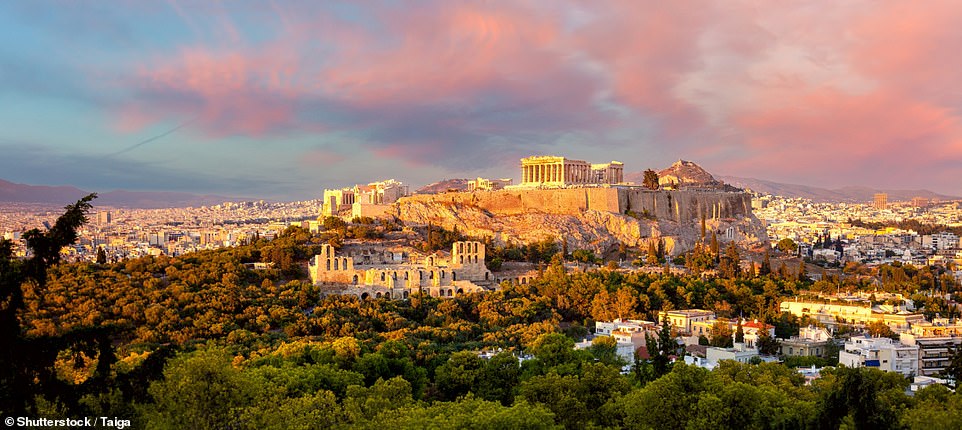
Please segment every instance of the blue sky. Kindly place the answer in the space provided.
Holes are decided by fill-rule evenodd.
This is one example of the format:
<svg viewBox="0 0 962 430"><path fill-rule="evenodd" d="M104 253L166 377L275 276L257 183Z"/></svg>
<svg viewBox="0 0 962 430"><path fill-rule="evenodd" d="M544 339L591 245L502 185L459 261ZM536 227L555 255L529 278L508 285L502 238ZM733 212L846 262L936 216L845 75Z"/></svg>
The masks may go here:
<svg viewBox="0 0 962 430"><path fill-rule="evenodd" d="M250 2L178 1L156 2L2 2L0 12L0 178L29 184L72 185L94 191L118 189L186 191L284 200L320 197L320 189L395 177L415 187L447 177L518 177L518 158L535 154L561 155L596 162L623 160L628 171L665 167L679 158L694 160L714 173L831 187L866 185L888 188L921 188L962 195L962 82L955 76L962 67L962 5L934 0L921 9L909 2L782 2L724 1L644 2L516 1L467 2L426 0L413 2Z"/></svg>

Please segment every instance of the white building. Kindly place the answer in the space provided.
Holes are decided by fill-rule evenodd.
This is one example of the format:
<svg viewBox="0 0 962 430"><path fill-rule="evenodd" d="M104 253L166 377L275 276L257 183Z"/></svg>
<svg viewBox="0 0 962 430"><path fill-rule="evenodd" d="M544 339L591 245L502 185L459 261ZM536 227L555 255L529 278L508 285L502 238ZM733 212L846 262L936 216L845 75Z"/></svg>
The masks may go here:
<svg viewBox="0 0 962 430"><path fill-rule="evenodd" d="M896 372L906 376L912 376L918 373L919 361L919 346L904 345L889 338L851 338L845 345L843 350L839 354L839 363L849 367L874 367L884 371Z"/></svg>

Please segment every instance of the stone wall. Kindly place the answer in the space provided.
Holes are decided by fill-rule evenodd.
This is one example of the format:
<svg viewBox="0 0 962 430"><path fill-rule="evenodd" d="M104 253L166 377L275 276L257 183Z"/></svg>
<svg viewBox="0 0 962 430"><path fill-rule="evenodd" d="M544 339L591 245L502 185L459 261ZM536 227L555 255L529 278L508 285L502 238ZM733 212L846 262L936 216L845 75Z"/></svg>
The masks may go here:
<svg viewBox="0 0 962 430"><path fill-rule="evenodd" d="M418 195L402 198L399 202L447 203L474 206L496 215L516 215L535 212L553 214L576 215L592 210L622 214L630 210L642 215L648 215L657 219L677 222L700 221L703 216L707 219L737 218L751 215L751 196L745 193L685 191L657 191L637 189L599 187L595 188L579 188L532 190L502 190L486 192L450 193L431 195Z"/></svg>

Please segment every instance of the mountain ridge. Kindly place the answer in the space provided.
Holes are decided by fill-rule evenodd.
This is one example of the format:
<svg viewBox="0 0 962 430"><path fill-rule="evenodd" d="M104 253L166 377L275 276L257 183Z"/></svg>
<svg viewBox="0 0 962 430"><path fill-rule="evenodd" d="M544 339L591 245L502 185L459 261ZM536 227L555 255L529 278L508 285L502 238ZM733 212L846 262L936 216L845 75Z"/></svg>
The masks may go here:
<svg viewBox="0 0 962 430"><path fill-rule="evenodd" d="M784 197L806 198L819 202L872 202L876 193L887 193L889 201L908 201L915 197L945 200L955 200L962 199L962 197L946 195L923 189L879 189L863 186L845 186L833 189L797 184L789 184L753 178L746 178L731 176L717 176L718 179L735 186L743 188L748 188L755 192L766 194L778 195Z"/></svg>
<svg viewBox="0 0 962 430"><path fill-rule="evenodd" d="M246 200L216 195L201 195L183 192L151 191L132 191L119 189L102 192L98 192L97 205L108 206L149 209L198 206L217 204L227 201ZM0 179L0 202L66 205L92 192L72 186L57 186L35 185L16 183Z"/></svg>

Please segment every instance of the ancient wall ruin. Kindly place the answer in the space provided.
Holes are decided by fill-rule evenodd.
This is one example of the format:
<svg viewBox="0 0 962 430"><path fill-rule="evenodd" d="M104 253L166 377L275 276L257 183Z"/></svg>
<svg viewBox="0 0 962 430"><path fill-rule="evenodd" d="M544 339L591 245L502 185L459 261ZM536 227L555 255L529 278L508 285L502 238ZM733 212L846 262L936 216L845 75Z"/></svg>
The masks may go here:
<svg viewBox="0 0 962 430"><path fill-rule="evenodd" d="M624 214L630 211L642 216L678 222L698 221L702 219L716 219L745 217L751 215L751 196L745 193L652 190L629 188L587 188L516 190L502 190L486 192L465 192L428 195L418 195L402 198L398 203L403 205L407 201L459 204L474 206L496 215L514 215L533 212L574 215L590 210Z"/></svg>

